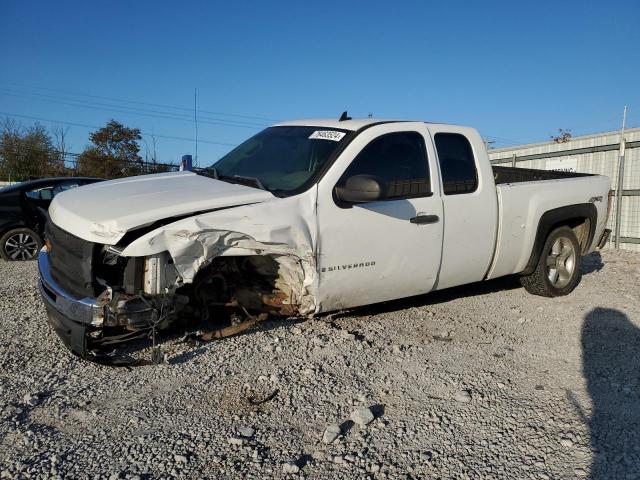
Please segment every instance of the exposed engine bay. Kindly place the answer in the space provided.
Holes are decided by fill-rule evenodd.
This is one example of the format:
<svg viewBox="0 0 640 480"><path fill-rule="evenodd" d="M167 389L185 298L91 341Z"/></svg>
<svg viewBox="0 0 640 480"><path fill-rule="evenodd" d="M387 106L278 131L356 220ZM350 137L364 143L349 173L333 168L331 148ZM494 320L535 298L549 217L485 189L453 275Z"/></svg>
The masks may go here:
<svg viewBox="0 0 640 480"><path fill-rule="evenodd" d="M301 300L297 294L300 290L291 285L290 276L276 255L222 256L214 258L200 269L191 283L185 283L169 253L165 252L147 257L123 257L118 249L112 246L101 246L94 264L96 287L103 289L97 298L102 306L103 316L88 332L89 350L99 349L137 338L152 336L155 351L155 334L177 326L186 331L191 327L201 326L199 338L205 341L234 335L253 327L270 315L290 317L300 315Z"/></svg>

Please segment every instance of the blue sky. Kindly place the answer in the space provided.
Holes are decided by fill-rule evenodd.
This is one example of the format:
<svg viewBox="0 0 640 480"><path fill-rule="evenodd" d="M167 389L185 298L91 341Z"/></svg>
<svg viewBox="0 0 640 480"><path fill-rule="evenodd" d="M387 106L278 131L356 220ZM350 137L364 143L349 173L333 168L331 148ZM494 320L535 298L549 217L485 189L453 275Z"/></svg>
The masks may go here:
<svg viewBox="0 0 640 480"><path fill-rule="evenodd" d="M29 126L38 117L45 126L68 125L70 150L78 153L88 144L88 132L112 118L142 130L148 145L154 132L159 161L175 161L184 153L194 153L193 96L197 88L200 108L199 163L208 165L238 143L275 120L311 117L336 117L347 108L351 115L419 119L472 125L498 146L546 140L560 128L570 128L576 135L620 128L623 105L629 105L629 125L640 126L640 4L637 0L564 2L464 1L451 2L397 1L252 2L239 0L234 2L0 1L0 117L7 113Z"/></svg>

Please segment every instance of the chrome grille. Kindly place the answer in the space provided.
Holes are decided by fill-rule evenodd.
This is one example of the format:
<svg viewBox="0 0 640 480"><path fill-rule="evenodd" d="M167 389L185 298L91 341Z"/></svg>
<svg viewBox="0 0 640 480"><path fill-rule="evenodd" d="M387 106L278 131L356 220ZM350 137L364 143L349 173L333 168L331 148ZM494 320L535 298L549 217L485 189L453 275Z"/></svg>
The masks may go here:
<svg viewBox="0 0 640 480"><path fill-rule="evenodd" d="M46 223L45 236L49 249L49 259L52 278L67 292L78 299L95 296L92 275L92 267L94 243L83 240L61 229L50 221Z"/></svg>

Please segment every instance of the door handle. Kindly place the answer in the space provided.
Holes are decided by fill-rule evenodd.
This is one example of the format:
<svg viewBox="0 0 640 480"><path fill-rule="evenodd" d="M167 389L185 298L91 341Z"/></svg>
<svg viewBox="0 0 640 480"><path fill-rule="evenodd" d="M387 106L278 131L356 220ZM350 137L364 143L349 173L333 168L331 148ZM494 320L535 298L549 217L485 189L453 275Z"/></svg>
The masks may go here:
<svg viewBox="0 0 640 480"><path fill-rule="evenodd" d="M425 224L437 223L439 221L439 217L436 215L418 215L410 219L410 223L416 224L420 225Z"/></svg>

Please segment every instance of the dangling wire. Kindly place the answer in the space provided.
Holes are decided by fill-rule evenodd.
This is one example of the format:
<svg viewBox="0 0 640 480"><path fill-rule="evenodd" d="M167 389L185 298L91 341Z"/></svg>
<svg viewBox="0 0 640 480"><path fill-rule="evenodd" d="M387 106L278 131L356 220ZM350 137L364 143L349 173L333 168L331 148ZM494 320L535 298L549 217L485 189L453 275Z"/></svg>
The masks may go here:
<svg viewBox="0 0 640 480"><path fill-rule="evenodd" d="M145 305L151 309L152 313L150 321L148 323L151 329L152 349L151 360L153 364L157 364L161 363L161 349L156 343L156 333L158 325L165 319L164 310L166 295L166 289L163 294L159 312L157 308L153 306L150 302L145 299L141 292L139 296Z"/></svg>

